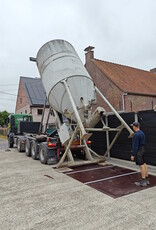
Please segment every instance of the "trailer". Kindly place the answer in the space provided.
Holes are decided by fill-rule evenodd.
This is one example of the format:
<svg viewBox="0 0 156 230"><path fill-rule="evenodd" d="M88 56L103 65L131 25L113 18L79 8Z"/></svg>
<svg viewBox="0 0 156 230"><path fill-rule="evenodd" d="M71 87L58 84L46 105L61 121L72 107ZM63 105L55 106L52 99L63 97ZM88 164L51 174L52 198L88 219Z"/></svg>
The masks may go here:
<svg viewBox="0 0 156 230"><path fill-rule="evenodd" d="M65 148L60 139L60 137L58 133L57 124L49 129L48 124L49 126L49 118L51 113L52 115L52 109L50 106L45 128L43 131L42 127L43 128L42 124L40 124L41 130L40 128L38 132L32 132L30 133L28 132L24 134L25 152L27 157L32 157L32 159L37 160L39 159L42 164L55 164L60 160L62 156L65 151ZM76 157L84 159L86 158L85 152L84 150L85 146L80 143L80 138L78 135L73 142L71 147ZM44 108L43 111L43 115L42 113L41 123L42 123L44 116ZM68 128L70 128L69 122L68 120L64 120L64 122L68 123ZM87 141L87 145L89 146L91 145L91 141ZM62 114L59 114L60 119L64 119L65 118L61 118Z"/></svg>

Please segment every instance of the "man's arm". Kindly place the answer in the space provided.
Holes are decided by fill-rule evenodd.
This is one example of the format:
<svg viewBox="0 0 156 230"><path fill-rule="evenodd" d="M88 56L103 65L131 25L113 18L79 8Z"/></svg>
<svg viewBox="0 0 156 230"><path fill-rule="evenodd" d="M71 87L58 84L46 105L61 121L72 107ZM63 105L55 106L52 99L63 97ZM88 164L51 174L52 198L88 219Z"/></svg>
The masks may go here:
<svg viewBox="0 0 156 230"><path fill-rule="evenodd" d="M136 133L133 137L132 143L132 147L131 160L134 161L134 158L136 153L138 149L138 145L139 141L137 136Z"/></svg>

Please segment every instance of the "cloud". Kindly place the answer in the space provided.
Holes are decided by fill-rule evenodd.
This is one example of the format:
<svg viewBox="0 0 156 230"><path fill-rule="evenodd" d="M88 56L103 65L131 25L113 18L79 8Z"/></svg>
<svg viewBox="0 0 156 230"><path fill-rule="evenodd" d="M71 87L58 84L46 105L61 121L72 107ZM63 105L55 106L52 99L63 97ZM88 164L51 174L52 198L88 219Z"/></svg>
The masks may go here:
<svg viewBox="0 0 156 230"><path fill-rule="evenodd" d="M41 0L0 0L0 13L1 17L0 24L0 78L3 84L19 84L19 76L25 76L34 77L39 76L37 68L34 63L29 62L29 56L35 56L42 45L48 41L54 39L64 39L70 42L75 48L84 63L84 49L89 45L95 46L95 58L136 67L148 70L155 67L156 52L155 39L156 17L156 0L117 0L91 0ZM0 94L0 98L6 98L7 101L0 99L0 110L6 109L12 113L15 109L15 102L7 99L16 99L16 96L12 97ZM0 86L0 92L4 88ZM10 90L11 86L5 88ZM15 96L18 91L14 91Z"/></svg>

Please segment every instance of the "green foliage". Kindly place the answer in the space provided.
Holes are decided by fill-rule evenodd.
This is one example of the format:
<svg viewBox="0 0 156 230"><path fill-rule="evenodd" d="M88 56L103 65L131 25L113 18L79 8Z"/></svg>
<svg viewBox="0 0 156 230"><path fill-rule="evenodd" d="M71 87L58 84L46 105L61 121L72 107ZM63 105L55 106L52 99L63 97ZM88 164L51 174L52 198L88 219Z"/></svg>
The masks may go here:
<svg viewBox="0 0 156 230"><path fill-rule="evenodd" d="M8 119L9 113L5 110L1 112L0 113L0 124L1 126L9 124L8 123Z"/></svg>

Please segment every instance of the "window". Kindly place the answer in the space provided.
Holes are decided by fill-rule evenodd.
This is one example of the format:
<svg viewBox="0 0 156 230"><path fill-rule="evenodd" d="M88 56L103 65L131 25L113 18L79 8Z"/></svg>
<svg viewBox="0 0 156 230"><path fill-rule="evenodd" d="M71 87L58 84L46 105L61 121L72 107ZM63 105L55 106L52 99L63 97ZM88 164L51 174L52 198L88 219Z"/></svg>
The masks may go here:
<svg viewBox="0 0 156 230"><path fill-rule="evenodd" d="M43 109L37 109L37 115L42 115Z"/></svg>
<svg viewBox="0 0 156 230"><path fill-rule="evenodd" d="M20 104L22 104L22 98L20 98Z"/></svg>
<svg viewBox="0 0 156 230"><path fill-rule="evenodd" d="M50 123L49 125L48 123L47 129L56 129L56 127L55 123Z"/></svg>
<svg viewBox="0 0 156 230"><path fill-rule="evenodd" d="M25 114L27 114L27 110L25 110Z"/></svg>
<svg viewBox="0 0 156 230"><path fill-rule="evenodd" d="M30 122L31 121L31 117L29 116L25 116L24 118L23 116L23 121L29 121Z"/></svg>

